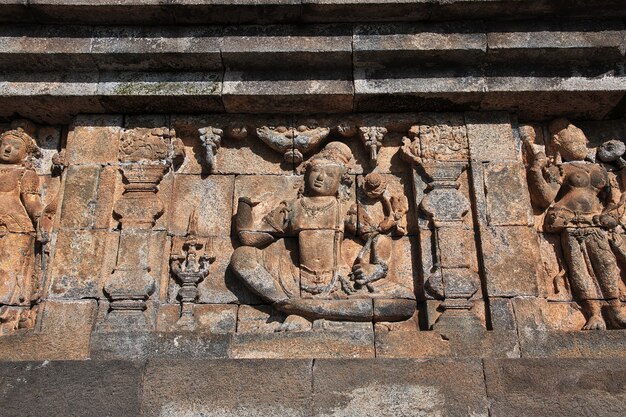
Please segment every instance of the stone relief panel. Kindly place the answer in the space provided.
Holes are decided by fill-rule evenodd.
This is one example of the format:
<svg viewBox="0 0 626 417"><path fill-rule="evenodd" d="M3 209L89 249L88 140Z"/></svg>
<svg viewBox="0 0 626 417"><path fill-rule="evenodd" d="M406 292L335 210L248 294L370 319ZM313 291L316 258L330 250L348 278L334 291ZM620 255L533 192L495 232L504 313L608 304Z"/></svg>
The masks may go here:
<svg viewBox="0 0 626 417"><path fill-rule="evenodd" d="M0 126L0 191L0 334L8 334L20 329L30 329L34 327L39 305L43 294L45 272L49 258L54 218L57 210L58 173L62 168L53 166L61 159L58 154L60 143L61 130L53 127L39 126L26 120L17 120L7 126Z"/></svg>
<svg viewBox="0 0 626 417"><path fill-rule="evenodd" d="M602 330L607 328L625 328L626 312L623 306L624 292L623 270L625 266L623 216L626 209L624 205L623 156L626 151L623 132L618 129L616 134L605 126L581 124L584 129L566 119L557 119L544 126L521 126L520 133L525 145L528 183L536 219L536 227L540 236L541 252L545 273L545 291L549 307L557 302L576 301L584 316L582 330ZM570 321L571 327L580 321Z"/></svg>
<svg viewBox="0 0 626 417"><path fill-rule="evenodd" d="M291 331L402 331L433 330L440 333L516 329L516 314L541 315L557 331L585 325L576 306L582 306L586 315L611 327L619 327L624 280L605 277L594 269L600 259L621 275L623 137L613 136L599 125L583 126L592 138L581 161L573 163L560 147L560 130L550 137L548 124L522 125L516 143L510 119L452 114L407 114L336 117L194 116L95 116L79 118L69 130L66 149L27 162L16 164L39 173L42 212L60 189L59 214L47 244L37 243L39 226L31 219L34 254L43 253L38 284L44 298L66 302L86 298L99 300L95 331L191 331L215 333L269 333ZM589 177L605 179L604 188L593 186L600 203L589 224L570 238L580 246L589 277L571 279L570 249L563 246L563 230L574 226L546 226L570 187L564 179L577 166L594 167ZM558 188L553 201L541 204L545 187ZM533 269L526 270L541 255L540 289ZM610 215L615 219L613 228L598 223ZM593 229L603 238L584 243ZM532 171L539 172L547 186L540 185ZM579 287L591 288L589 295L581 297ZM607 244L612 256L599 256ZM48 217L53 221L55 210L50 207ZM51 252L50 268L44 255ZM55 144L54 135L43 138ZM13 309L27 307L5 304Z"/></svg>

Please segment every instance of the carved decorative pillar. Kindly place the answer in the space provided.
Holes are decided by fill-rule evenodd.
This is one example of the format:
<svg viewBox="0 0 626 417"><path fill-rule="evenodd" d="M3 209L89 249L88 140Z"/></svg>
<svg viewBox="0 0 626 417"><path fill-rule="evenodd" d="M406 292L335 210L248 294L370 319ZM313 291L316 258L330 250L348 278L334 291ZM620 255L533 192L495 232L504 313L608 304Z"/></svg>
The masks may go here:
<svg viewBox="0 0 626 417"><path fill-rule="evenodd" d="M104 290L110 301L105 327L111 329L152 328L151 320L146 320L147 301L155 289L155 280L150 274L149 256L150 250L150 239L155 221L164 213L164 204L157 195L158 187L165 174L171 167L173 159L180 153L178 139L174 138L174 132L162 127L162 129L135 129L124 133L120 150L120 170L124 179L124 193L114 206L114 213L119 217L121 229L116 267L112 274L105 283Z"/></svg>
<svg viewBox="0 0 626 417"><path fill-rule="evenodd" d="M480 325L478 318L469 311L472 306L471 297L480 289L480 279L476 271L471 270L471 266L468 261L474 254L469 252L470 248L468 244L473 237L473 231L465 226L462 219L470 210L470 202L459 190L458 178L467 167L462 163L432 161L423 163L422 167L429 180L428 189L421 203L421 208L430 217L434 230L436 249L436 260L435 269L425 282L426 289L443 300L441 306L443 313L435 325L435 329L456 325L450 321L475 322L471 325Z"/></svg>
<svg viewBox="0 0 626 417"><path fill-rule="evenodd" d="M434 236L434 251L433 268L425 278L424 287L431 297L442 300L441 306L442 314L432 328L438 330L450 329L457 330L481 327L480 319L470 310L473 306L473 298L481 286L480 278L476 270L472 268L471 260L477 257L472 243L474 231L464 223L464 219L471 209L471 205L468 199L459 189L459 178L468 165L464 160L468 147L457 146L461 132L448 127L413 126L410 133L411 139L406 138L402 150L404 157L413 164L428 185L420 204L420 208L430 221Z"/></svg>

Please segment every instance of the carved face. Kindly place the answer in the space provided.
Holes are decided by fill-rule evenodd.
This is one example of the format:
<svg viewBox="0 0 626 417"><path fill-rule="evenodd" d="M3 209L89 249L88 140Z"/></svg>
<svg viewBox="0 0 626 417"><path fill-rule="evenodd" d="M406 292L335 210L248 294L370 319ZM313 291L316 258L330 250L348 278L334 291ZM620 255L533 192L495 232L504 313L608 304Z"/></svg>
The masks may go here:
<svg viewBox="0 0 626 417"><path fill-rule="evenodd" d="M341 166L336 164L313 164L308 168L306 176L306 187L307 195L312 196L333 196L337 195L339 188L343 171Z"/></svg>
<svg viewBox="0 0 626 417"><path fill-rule="evenodd" d="M0 162L7 164L16 164L21 162L25 158L26 154L26 146L22 140L18 138L10 136L6 136L2 141L0 145Z"/></svg>

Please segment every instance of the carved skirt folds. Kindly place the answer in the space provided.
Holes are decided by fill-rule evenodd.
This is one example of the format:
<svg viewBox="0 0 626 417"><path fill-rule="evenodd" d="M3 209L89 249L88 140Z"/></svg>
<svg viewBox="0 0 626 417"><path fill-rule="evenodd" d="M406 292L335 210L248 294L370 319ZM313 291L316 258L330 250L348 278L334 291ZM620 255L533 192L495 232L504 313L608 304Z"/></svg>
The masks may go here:
<svg viewBox="0 0 626 417"><path fill-rule="evenodd" d="M614 299L619 298L619 288L620 272L615 255L609 242L610 232L597 227L570 228L564 229L561 233L561 238L564 254L568 264L570 281L575 297L581 300L604 299Z"/></svg>
<svg viewBox="0 0 626 417"><path fill-rule="evenodd" d="M34 251L35 241L35 237L30 234L8 233L0 238L0 305L29 305L32 300L36 298L38 288L34 281L35 275L35 255Z"/></svg>

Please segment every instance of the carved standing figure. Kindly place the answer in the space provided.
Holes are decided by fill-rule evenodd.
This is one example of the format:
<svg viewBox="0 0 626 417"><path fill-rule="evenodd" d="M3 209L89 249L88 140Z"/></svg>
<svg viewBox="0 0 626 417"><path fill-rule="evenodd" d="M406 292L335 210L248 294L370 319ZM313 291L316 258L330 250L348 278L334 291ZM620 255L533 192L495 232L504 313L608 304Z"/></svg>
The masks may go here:
<svg viewBox="0 0 626 417"><path fill-rule="evenodd" d="M236 220L236 227L240 241L245 245L236 249L231 259L231 269L252 291L273 304L275 308L289 315L282 330L302 329L310 326L308 319L322 319L356 321L372 321L374 317L371 298L388 298L390 306L397 301L397 308L389 319L396 320L409 318L415 310L414 296L411 290L385 281L391 254L390 242L382 236L378 237L370 231L357 231L357 208L343 197L349 185L348 168L353 156L348 146L340 142L332 142L305 164L305 188L298 198L285 202L265 216L263 230L254 230L252 223L252 208L255 204L248 198L240 198ZM353 265L350 278L340 273L341 249L345 231L372 237L370 256L361 255ZM297 238L297 249L293 244ZM280 239L284 237L296 239Z"/></svg>
<svg viewBox="0 0 626 417"><path fill-rule="evenodd" d="M581 304L588 320L582 329L606 329L606 324L601 312L602 300L607 300L609 317L616 327L626 328L626 315L621 309L619 288L620 272L614 251L615 245L612 241L613 229L618 225L617 212L619 208L619 190L612 186L611 174L601 165L587 160L588 151L586 135L566 119L557 119L549 125L555 157L550 162L544 153L531 154L529 159L528 180L534 204L545 211L544 230L549 233L559 233L567 265L571 287L575 296Z"/></svg>
<svg viewBox="0 0 626 417"><path fill-rule="evenodd" d="M36 277L35 254L36 229L43 209L39 193L39 179L36 173L27 163L28 157L39 155L39 149L29 134L21 128L17 128L0 134L0 322L3 326L3 330L13 330L19 327L28 327L27 321L31 320L29 307L38 299L38 286ZM10 307L23 307L22 314L16 315L15 310L11 313Z"/></svg>

